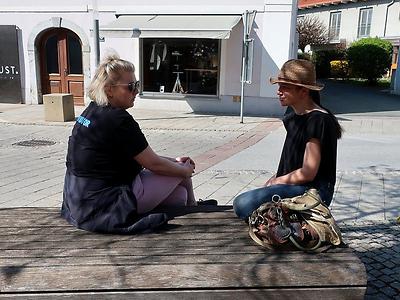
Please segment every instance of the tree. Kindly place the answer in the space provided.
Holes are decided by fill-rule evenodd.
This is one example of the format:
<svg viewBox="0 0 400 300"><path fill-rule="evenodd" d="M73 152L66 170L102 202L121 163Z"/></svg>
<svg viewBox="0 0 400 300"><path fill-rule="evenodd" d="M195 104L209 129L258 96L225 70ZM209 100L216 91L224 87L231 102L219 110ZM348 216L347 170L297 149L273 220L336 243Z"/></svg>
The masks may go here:
<svg viewBox="0 0 400 300"><path fill-rule="evenodd" d="M369 84L374 84L381 76L385 74L390 66L392 50L392 44L389 42L376 37L377 38L365 38L352 43L347 51L349 65L352 75L361 78L367 79Z"/></svg>
<svg viewBox="0 0 400 300"><path fill-rule="evenodd" d="M320 45L325 44L329 41L328 36L328 31L325 25L318 17L314 16L305 16L297 19L297 31L299 34L299 43L298 47L304 52L306 45Z"/></svg>

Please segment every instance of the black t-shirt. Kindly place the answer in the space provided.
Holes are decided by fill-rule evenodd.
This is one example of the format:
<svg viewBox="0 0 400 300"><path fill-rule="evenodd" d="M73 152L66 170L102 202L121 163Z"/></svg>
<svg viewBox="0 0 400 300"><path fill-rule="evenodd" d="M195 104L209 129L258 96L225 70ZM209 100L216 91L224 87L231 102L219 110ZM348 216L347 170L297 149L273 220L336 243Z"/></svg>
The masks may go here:
<svg viewBox="0 0 400 300"><path fill-rule="evenodd" d="M129 113L123 109L115 108L108 106L102 107L92 102L78 118L69 141L67 157L67 169L64 182L63 199L61 214L69 223L79 228L90 231L128 234L158 227L167 221L167 215L160 213L151 213L147 215L138 215L135 196L132 191L132 181L142 168L133 158L149 145L146 140L138 125Z"/></svg>
<svg viewBox="0 0 400 300"><path fill-rule="evenodd" d="M129 184L141 170L142 166L135 161L134 157L146 148L148 144L138 124L126 110L109 106L98 106L95 102L91 102L81 115L78 117L69 140L66 168L76 176L103 179L113 184Z"/></svg>
<svg viewBox="0 0 400 300"><path fill-rule="evenodd" d="M298 115L293 112L284 117L283 122L287 132L277 173L277 176L282 176L302 167L306 145L312 138L319 139L321 148L321 162L316 176L313 181L309 184L315 188L319 188L319 182L331 183L333 187L336 180L337 139L336 128L334 118L329 114L316 110L303 115Z"/></svg>

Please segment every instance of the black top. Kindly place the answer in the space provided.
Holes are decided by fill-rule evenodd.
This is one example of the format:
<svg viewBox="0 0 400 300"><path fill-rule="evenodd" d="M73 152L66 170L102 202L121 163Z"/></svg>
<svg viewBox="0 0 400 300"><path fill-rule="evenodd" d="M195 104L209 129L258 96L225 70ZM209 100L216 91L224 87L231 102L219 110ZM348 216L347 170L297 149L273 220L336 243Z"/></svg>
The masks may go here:
<svg viewBox="0 0 400 300"><path fill-rule="evenodd" d="M142 166L135 161L134 157L145 149L148 145L145 137L140 129L138 124L126 110L109 106L99 106L92 102L90 104L78 118L69 141L67 159L67 167L75 176L89 177L106 180L117 184L130 183L141 170Z"/></svg>
<svg viewBox="0 0 400 300"><path fill-rule="evenodd" d="M133 158L145 149L148 144L138 125L130 114L126 110L109 106L99 106L92 101L90 104L78 118L69 139L67 157L67 169L64 183L63 200L61 214L70 223L76 227L91 231L121 233L131 233L150 228L156 227L166 222L167 218L165 214L150 214L146 216L138 216L135 196L132 191L132 181L143 168Z"/></svg>
<svg viewBox="0 0 400 300"><path fill-rule="evenodd" d="M316 110L303 115L298 115L293 112L284 117L283 122L287 132L277 173L277 176L282 176L302 167L306 145L312 138L319 139L321 148L321 162L316 176L313 181L309 183L312 187L319 188L319 182L325 182L334 185L336 180L337 139L335 120L332 115Z"/></svg>

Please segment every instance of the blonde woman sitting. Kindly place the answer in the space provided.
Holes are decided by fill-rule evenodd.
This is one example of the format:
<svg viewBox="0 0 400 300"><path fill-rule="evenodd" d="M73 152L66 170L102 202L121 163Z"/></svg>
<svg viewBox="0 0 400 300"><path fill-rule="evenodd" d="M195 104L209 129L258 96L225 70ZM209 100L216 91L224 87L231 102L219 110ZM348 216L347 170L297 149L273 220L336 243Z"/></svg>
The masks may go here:
<svg viewBox="0 0 400 300"><path fill-rule="evenodd" d="M126 110L134 105L135 98L139 91L139 84L134 75L134 64L114 56L109 56L99 66L89 88L89 97L93 100L78 118L69 138L62 208L61 213L66 220L76 227L91 231L129 233L158 226L168 221L164 213L151 213L155 208L169 206L197 206L193 191L191 177L195 167L194 161L189 157L168 158L157 155L149 145L137 122Z"/></svg>

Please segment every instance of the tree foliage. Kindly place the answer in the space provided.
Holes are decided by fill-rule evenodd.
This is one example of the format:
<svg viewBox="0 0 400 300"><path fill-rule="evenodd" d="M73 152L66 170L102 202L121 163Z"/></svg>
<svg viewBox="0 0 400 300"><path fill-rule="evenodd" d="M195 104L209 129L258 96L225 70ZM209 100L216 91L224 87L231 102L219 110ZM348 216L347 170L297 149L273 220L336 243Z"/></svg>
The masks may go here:
<svg viewBox="0 0 400 300"><path fill-rule="evenodd" d="M347 55L352 76L366 79L372 84L376 82L378 78L385 74L390 66L391 61L392 47L390 42L377 38L364 38L351 44L347 51Z"/></svg>
<svg viewBox="0 0 400 300"><path fill-rule="evenodd" d="M297 23L297 31L299 35L299 48L304 52L306 45L320 45L325 44L329 41L328 36L328 31L325 25L318 17L314 16L305 16L301 18L298 18Z"/></svg>
<svg viewBox="0 0 400 300"><path fill-rule="evenodd" d="M334 60L345 60L346 58L346 49L337 48L336 49L322 50L320 50L313 52L313 60L316 66L316 71L318 79L319 78L328 78L332 76L331 71L331 67L330 62Z"/></svg>

